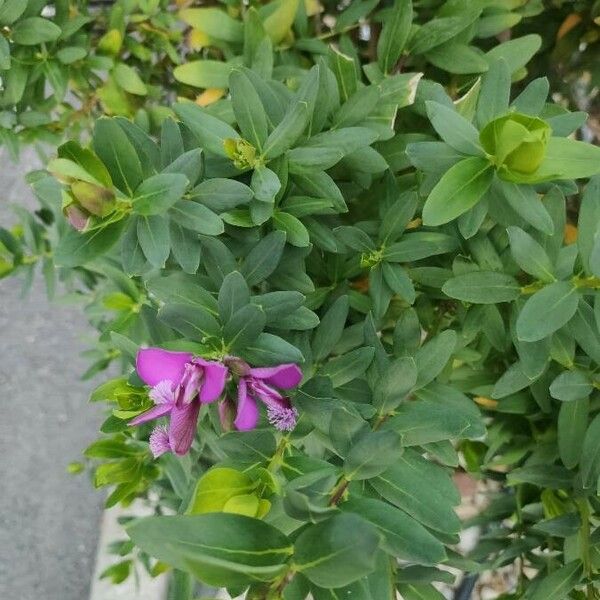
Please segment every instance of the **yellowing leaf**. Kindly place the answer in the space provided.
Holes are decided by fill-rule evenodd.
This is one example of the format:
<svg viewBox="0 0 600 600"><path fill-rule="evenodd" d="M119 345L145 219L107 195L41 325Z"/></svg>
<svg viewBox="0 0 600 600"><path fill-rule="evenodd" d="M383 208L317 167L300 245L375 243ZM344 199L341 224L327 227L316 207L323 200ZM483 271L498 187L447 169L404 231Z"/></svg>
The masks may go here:
<svg viewBox="0 0 600 600"><path fill-rule="evenodd" d="M565 244L569 245L577 241L578 234L578 230L576 226L569 223L565 224L564 236L564 240Z"/></svg>
<svg viewBox="0 0 600 600"><path fill-rule="evenodd" d="M323 7L318 0L304 0L306 13L308 17L314 16L318 14L323 11Z"/></svg>
<svg viewBox="0 0 600 600"><path fill-rule="evenodd" d="M207 106L217 101L224 96L226 90L222 88L208 88L202 93L197 96L196 100L196 104L203 107Z"/></svg>
<svg viewBox="0 0 600 600"><path fill-rule="evenodd" d="M575 27L581 22L582 18L580 14L574 13L570 13L565 19L562 23L557 32L556 37L557 41L561 39L566 35Z"/></svg>
<svg viewBox="0 0 600 600"><path fill-rule="evenodd" d="M119 30L113 29L102 36L98 42L97 48L101 52L113 55L117 55L121 48L123 39L121 34Z"/></svg>
<svg viewBox="0 0 600 600"><path fill-rule="evenodd" d="M288 34L292 26L298 8L299 0L274 0L267 8L275 7L263 21L263 25L266 32L275 44L280 43Z"/></svg>
<svg viewBox="0 0 600 600"><path fill-rule="evenodd" d="M210 37L205 33L197 29L192 29L188 35L188 43L189 47L193 50L199 50L207 46L210 46L211 42Z"/></svg>

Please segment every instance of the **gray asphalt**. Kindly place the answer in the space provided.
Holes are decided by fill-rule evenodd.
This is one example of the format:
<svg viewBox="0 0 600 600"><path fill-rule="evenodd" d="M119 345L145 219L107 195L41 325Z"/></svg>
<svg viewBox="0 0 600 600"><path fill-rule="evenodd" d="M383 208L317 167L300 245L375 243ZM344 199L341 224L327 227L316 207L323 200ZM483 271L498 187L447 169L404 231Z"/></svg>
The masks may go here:
<svg viewBox="0 0 600 600"><path fill-rule="evenodd" d="M87 475L71 476L65 470L69 463L80 459L82 450L95 439L102 417L98 408L87 403L88 394L95 384L78 380L88 364L79 355L86 347L84 336L93 336L78 308L48 304L40 275L28 296L21 298L19 282L11 278L0 280L0 483L0 598L10 600L85 600L88 594L95 556L103 496L92 487ZM18 166L11 164L0 151L0 224L5 225L13 220L7 203L13 201L29 207L36 206L22 176L36 163L31 154L25 156Z"/></svg>

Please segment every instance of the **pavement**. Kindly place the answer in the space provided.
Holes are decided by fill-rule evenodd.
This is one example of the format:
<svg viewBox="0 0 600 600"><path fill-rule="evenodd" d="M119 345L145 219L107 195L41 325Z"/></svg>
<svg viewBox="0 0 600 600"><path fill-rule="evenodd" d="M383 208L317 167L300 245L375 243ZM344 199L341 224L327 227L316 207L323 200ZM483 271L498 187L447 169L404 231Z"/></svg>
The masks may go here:
<svg viewBox="0 0 600 600"><path fill-rule="evenodd" d="M87 474L72 476L65 470L69 462L80 460L82 450L94 440L103 418L99 407L88 404L87 400L94 383L78 380L88 363L79 355L87 346L83 338L93 336L79 308L49 303L46 298L41 274L26 297L20 296L20 282L11 277L0 281L0 495L0 598L8 600L85 600L88 596L95 559L104 494L93 489ZM18 165L14 165L0 150L0 225L11 224L14 220L8 207L9 201L34 208L35 202L22 176L37 164L33 153L25 154Z"/></svg>

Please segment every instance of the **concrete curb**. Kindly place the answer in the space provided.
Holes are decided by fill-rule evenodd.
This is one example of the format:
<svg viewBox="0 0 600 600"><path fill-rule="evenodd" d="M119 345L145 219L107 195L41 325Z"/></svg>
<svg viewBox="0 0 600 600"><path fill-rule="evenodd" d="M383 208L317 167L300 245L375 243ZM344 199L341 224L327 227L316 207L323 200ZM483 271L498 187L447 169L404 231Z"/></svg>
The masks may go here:
<svg viewBox="0 0 600 600"><path fill-rule="evenodd" d="M108 553L108 547L111 542L127 539L126 535L118 521L119 517L126 515L140 517L150 515L151 511L141 503L135 503L126 509L117 507L104 511L101 522L100 533L96 556L96 561L91 583L89 600L165 600L167 596L167 578L164 574L152 579L143 568L138 569L139 577L131 576L122 584L116 586L107 580L100 580L99 576L106 568L118 561L118 557Z"/></svg>

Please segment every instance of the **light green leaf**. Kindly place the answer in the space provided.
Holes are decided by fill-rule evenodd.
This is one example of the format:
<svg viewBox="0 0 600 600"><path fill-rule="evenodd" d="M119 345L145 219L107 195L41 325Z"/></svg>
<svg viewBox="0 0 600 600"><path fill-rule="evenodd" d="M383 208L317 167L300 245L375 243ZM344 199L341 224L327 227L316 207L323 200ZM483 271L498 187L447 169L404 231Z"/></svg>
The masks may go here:
<svg viewBox="0 0 600 600"><path fill-rule="evenodd" d="M423 223L427 226L436 226L449 222L467 211L479 201L489 188L492 182L494 173L492 166L486 159L475 157L462 160L447 171L432 191L427 199L423 211Z"/></svg>
<svg viewBox="0 0 600 600"><path fill-rule="evenodd" d="M187 85L200 88L228 88L230 74L233 68L231 64L214 60L205 59L193 61L177 66L173 71L174 78Z"/></svg>

